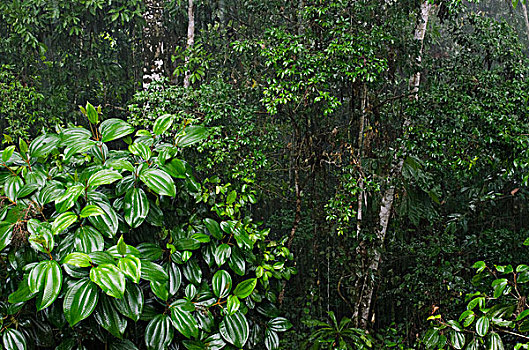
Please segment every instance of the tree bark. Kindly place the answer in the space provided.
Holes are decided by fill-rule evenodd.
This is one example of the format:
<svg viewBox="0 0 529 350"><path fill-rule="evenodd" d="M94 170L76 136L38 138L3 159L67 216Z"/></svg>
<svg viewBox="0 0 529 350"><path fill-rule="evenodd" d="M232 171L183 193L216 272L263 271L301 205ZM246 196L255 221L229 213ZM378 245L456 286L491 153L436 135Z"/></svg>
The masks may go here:
<svg viewBox="0 0 529 350"><path fill-rule="evenodd" d="M521 4L523 14L524 18L524 22L526 27L526 32L529 40L529 21L527 9L526 5L524 1L522 1Z"/></svg>
<svg viewBox="0 0 529 350"><path fill-rule="evenodd" d="M365 276L359 300L359 317L358 324L365 329L369 324L375 287L375 276L378 272L381 260L388 226L390 219L394 201L395 190L394 179L400 175L404 161L404 157L395 160L391 168L388 178L388 186L383 193L379 213L379 224L376 233L376 245L368 267L368 275ZM419 65L422 60L423 43L432 6L428 0L426 0L421 5L420 19L416 27L414 35L414 39L418 41L420 46L419 52L416 60ZM419 69L411 77L409 83L409 88L415 99L419 98L417 94L419 89L421 73ZM410 121L406 116L403 125L406 130L410 123Z"/></svg>
<svg viewBox="0 0 529 350"><path fill-rule="evenodd" d="M165 52L164 43L163 10L163 4L161 4L159 0L145 0L145 11L143 17L146 23L143 29L143 67L142 78L143 88L146 89L152 81L159 80L164 74L164 56Z"/></svg>
<svg viewBox="0 0 529 350"><path fill-rule="evenodd" d="M185 65L187 69L189 62L189 49L194 46L195 34L195 26L194 11L194 7L193 0L188 0L188 20L187 41L187 45L186 47L188 51L185 58ZM190 80L191 72L188 70L186 70L184 78L184 87L189 89L190 84Z"/></svg>

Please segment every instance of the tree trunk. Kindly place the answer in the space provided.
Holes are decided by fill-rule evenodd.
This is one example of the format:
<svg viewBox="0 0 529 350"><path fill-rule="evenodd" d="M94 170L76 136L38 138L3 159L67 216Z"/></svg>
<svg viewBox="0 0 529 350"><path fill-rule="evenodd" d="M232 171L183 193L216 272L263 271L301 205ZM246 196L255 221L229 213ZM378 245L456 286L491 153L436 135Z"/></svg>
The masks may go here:
<svg viewBox="0 0 529 350"><path fill-rule="evenodd" d="M522 1L521 4L523 14L524 18L524 21L526 28L528 38L529 40L529 21L527 9L526 5L524 1Z"/></svg>
<svg viewBox="0 0 529 350"><path fill-rule="evenodd" d="M145 7L146 9L143 16L146 23L143 29L143 67L142 78L143 88L146 89L151 82L158 80L164 75L164 41L163 12L163 3L158 0L145 0Z"/></svg>
<svg viewBox="0 0 529 350"><path fill-rule="evenodd" d="M190 78L191 72L187 68L189 61L189 49L193 47L194 43L195 33L194 7L193 0L188 0L188 19L187 42L187 49L188 51L185 58L185 63L186 69L184 80L184 87L189 89L190 83Z"/></svg>
<svg viewBox="0 0 529 350"><path fill-rule="evenodd" d="M366 328L369 324L375 287L375 277L378 271L382 257L382 251L384 247L385 239L394 201L395 190L394 179L400 175L404 161L404 157L393 162L388 178L388 186L383 193L379 213L379 222L378 229L376 233L377 239L373 254L368 267L368 275L364 276L364 281L358 303L359 312L358 313L359 318L358 323L361 327ZM428 0L422 3L419 23L417 24L414 35L414 39L419 41L420 48L416 63L420 64L422 60L423 43L432 6ZM409 88L416 99L420 83L420 69L410 77ZM403 126L406 130L410 123L409 119L405 117Z"/></svg>

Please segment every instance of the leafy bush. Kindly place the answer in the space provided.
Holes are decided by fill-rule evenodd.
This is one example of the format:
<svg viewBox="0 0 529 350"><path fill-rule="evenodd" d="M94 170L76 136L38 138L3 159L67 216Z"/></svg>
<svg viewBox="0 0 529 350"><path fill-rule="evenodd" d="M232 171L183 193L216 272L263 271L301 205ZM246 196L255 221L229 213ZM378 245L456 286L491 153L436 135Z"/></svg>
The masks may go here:
<svg viewBox="0 0 529 350"><path fill-rule="evenodd" d="M63 349L109 346L113 349L129 348L163 349L182 345L187 349L253 348L264 343L267 349L276 349L279 345L278 333L291 327L290 322L280 316L275 306L277 283L272 282L290 274L285 263L293 257L287 248L267 239L268 230L259 228L250 218L238 220L215 215L206 204L200 202L201 188L189 163L181 159L185 148L198 143L207 136L207 129L186 127L172 131L173 117L168 115L156 119L152 131L140 130L131 138L135 128L120 119L99 120L99 110L88 104L82 110L90 122L90 129L72 126L39 136L28 145L22 138L17 146L11 145L3 150L0 165L0 260L3 266L0 293L1 336L6 349L26 349L34 339L37 347L56 347ZM174 135L168 143L166 135Z"/></svg>

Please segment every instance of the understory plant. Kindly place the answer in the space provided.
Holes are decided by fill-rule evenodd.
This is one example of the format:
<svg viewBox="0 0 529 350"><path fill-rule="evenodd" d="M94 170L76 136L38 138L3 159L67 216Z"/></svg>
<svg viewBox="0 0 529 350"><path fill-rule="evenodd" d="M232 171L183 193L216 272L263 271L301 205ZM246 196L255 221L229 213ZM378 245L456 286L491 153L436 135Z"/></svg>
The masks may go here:
<svg viewBox="0 0 529 350"><path fill-rule="evenodd" d="M0 287L0 336L6 349L52 348L63 349L107 348L114 349L224 349L257 348L278 349L279 333L291 328L290 322L282 317L274 304L280 283L275 283L291 273L289 265L292 255L287 248L267 238L268 232L246 217L223 216L212 210L210 204L200 201L202 188L185 159L185 150L201 142L209 134L206 128L175 124L173 115L163 115L155 121L152 130L138 130L123 120L109 118L101 121L101 110L89 104L81 109L89 121L89 128L70 126L39 136L28 144L23 140L0 151L0 257L2 280Z"/></svg>

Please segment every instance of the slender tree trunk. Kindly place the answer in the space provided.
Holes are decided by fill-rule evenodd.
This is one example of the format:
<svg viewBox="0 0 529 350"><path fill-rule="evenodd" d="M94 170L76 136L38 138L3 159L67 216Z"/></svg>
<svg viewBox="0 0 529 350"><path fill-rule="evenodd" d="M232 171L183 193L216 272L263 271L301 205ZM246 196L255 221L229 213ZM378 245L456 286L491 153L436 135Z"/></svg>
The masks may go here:
<svg viewBox="0 0 529 350"><path fill-rule="evenodd" d="M188 0L188 19L187 42L187 51L194 46L195 34L195 26L194 11L194 7L193 0ZM188 70L186 70L184 80L184 87L189 89L190 83L190 78L191 72ZM189 51L185 56L185 61L186 69L189 62Z"/></svg>
<svg viewBox="0 0 529 350"><path fill-rule="evenodd" d="M143 29L143 69L142 76L143 88L146 89L151 82L158 80L164 75L164 45L163 8L163 3L158 0L145 0L145 7L146 9L143 16L146 23Z"/></svg>
<svg viewBox="0 0 529 350"><path fill-rule="evenodd" d="M358 164L360 175L360 180L359 185L360 190L358 195L357 214L357 240L360 236L362 227L363 213L363 203L365 198L364 181L364 176L362 167L363 149L363 143L365 123L366 114L367 110L367 86L364 82L361 101L361 111L360 124L358 136L358 149L357 154Z"/></svg>
<svg viewBox="0 0 529 350"><path fill-rule="evenodd" d="M526 28L528 38L529 40L529 21L527 9L526 5L524 1L522 1L521 4L523 14L524 18L524 21Z"/></svg>
<svg viewBox="0 0 529 350"><path fill-rule="evenodd" d="M378 272L382 256L382 252L394 201L395 187L393 180L401 174L404 161L404 157L395 161L392 166L388 178L388 186L383 193L379 213L379 226L376 232L377 240L375 248L368 269L368 274L364 279L358 307L360 309L358 322L360 326L366 328L369 324L375 287L375 276ZM421 8L420 19L415 30L414 38L419 41L420 48L416 63L420 64L422 60L423 43L432 6L428 0L422 3ZM421 75L419 70L410 77L409 87L416 100L419 88ZM403 126L406 130L410 123L409 119L405 118Z"/></svg>

